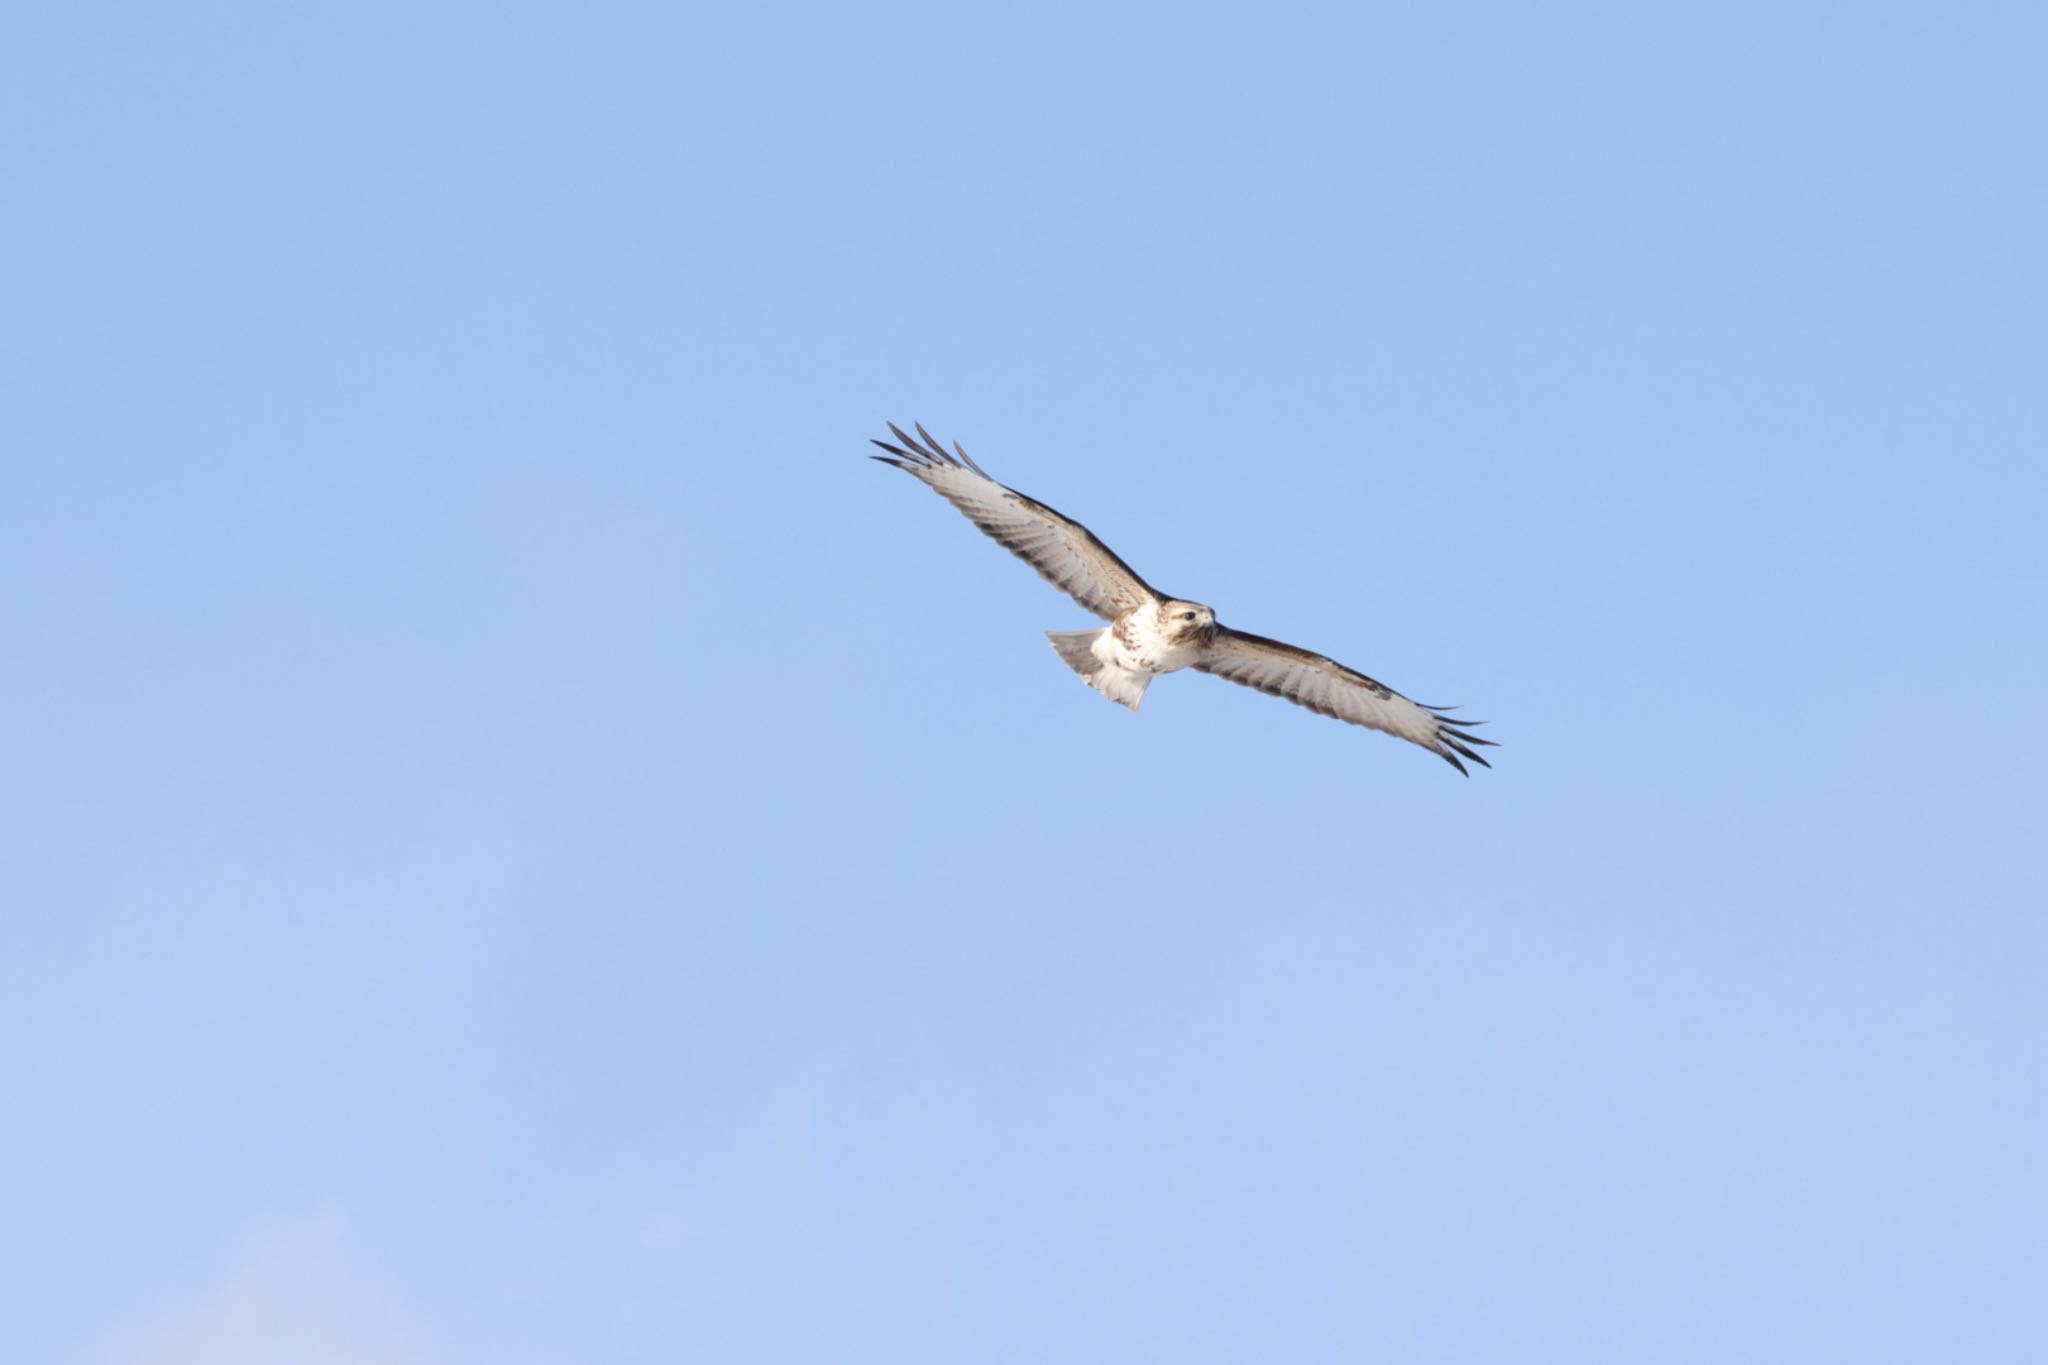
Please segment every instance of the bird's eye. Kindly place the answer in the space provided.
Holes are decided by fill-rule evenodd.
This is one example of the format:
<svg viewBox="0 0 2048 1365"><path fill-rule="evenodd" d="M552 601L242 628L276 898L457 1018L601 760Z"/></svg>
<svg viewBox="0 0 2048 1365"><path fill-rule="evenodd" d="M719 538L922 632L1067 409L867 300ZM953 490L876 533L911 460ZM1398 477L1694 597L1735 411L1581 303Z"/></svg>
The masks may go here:
<svg viewBox="0 0 2048 1365"><path fill-rule="evenodd" d="M1181 613L1181 619L1190 621L1194 619L1194 613L1190 611Z"/></svg>

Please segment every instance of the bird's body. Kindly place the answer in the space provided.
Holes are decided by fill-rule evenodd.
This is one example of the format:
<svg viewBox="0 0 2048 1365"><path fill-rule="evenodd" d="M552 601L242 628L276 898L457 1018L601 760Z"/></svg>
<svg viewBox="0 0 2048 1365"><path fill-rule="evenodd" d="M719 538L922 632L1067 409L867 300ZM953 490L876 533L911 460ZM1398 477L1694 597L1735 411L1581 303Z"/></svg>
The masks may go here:
<svg viewBox="0 0 2048 1365"><path fill-rule="evenodd" d="M1213 641L1216 629L1213 610L1199 604L1171 599L1132 607L1119 614L1108 627L1085 632L1047 632L1057 651L1092 687L1135 711L1153 677L1199 665Z"/></svg>
<svg viewBox="0 0 2048 1365"><path fill-rule="evenodd" d="M1455 721L1323 656L1220 625L1210 607L1157 592L1081 524L990 478L956 443L952 455L918 425L921 443L891 424L900 444L875 441L888 455L873 457L912 474L949 500L981 528L1110 625L1088 631L1047 633L1058 655L1094 689L1135 711L1153 678L1190 667L1283 698L1327 716L1385 731L1435 752L1464 774L1462 758L1490 766L1471 746L1491 744L1464 729L1479 722Z"/></svg>

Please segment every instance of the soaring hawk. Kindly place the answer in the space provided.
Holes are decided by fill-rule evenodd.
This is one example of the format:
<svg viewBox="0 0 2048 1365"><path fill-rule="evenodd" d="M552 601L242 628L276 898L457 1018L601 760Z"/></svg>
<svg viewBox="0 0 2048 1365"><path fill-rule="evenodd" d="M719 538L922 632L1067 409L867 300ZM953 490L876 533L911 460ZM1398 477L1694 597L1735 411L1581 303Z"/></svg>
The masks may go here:
<svg viewBox="0 0 2048 1365"><path fill-rule="evenodd" d="M1463 759L1491 766L1473 747L1493 744L1467 732L1478 721L1454 720L1397 692L1322 655L1220 625L1210 607L1157 592L1083 525L987 476L956 441L951 454L917 424L919 441L890 423L898 443L874 441L887 454L871 457L910 473L952 503L974 523L1088 610L1112 623L1103 629L1046 633L1058 655L1094 689L1136 711L1152 678L1188 667L1297 703L1320 714L1388 733L1428 749L1468 776Z"/></svg>

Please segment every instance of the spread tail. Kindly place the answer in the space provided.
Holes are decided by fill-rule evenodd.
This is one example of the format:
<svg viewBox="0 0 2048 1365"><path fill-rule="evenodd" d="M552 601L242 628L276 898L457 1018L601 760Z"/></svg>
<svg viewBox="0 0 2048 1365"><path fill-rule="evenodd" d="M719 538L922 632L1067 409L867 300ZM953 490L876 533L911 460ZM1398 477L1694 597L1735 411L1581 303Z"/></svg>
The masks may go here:
<svg viewBox="0 0 2048 1365"><path fill-rule="evenodd" d="M1094 652L1095 643L1108 633L1108 628L1078 632L1047 632L1048 639L1060 657L1094 689L1134 711L1138 709L1152 675L1128 670L1106 662Z"/></svg>

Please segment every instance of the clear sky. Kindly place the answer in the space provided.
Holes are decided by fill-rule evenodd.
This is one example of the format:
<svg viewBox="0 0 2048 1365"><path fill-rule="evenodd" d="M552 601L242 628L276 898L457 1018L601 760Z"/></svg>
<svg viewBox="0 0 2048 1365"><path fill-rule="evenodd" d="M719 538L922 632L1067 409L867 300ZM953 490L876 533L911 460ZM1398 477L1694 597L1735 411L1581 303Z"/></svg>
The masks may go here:
<svg viewBox="0 0 2048 1365"><path fill-rule="evenodd" d="M1018 6L201 4L12 4L0 16L0 583L0 908L0 1334L8 1360L58 1365L1343 1362L2015 1362L2048 1359L2048 880L2043 874L2048 179L2038 6ZM1085 521L1159 586L1491 722L1497 766L1465 780L1422 751L1190 673L1161 680L1135 717L1081 687L1041 636L1089 619L912 481L862 458L889 418L962 440L996 476Z"/></svg>

